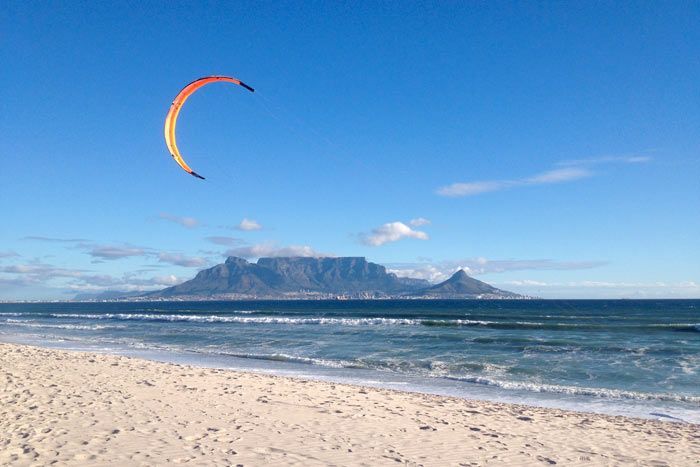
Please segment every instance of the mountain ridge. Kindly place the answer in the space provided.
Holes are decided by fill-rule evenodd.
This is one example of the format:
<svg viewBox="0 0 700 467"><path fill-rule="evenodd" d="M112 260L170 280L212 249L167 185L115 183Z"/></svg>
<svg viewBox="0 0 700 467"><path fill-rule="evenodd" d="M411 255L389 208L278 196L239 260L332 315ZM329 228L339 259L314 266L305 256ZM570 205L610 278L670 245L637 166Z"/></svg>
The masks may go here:
<svg viewBox="0 0 700 467"><path fill-rule="evenodd" d="M265 299L400 298L473 298L480 299L527 298L514 293L499 289L469 276L461 269L445 281L434 285L423 279L399 277L381 265L367 261L365 257L264 257L255 262L250 262L243 258L231 256L223 263L198 272L194 278L175 286L144 294L141 298L168 299Z"/></svg>

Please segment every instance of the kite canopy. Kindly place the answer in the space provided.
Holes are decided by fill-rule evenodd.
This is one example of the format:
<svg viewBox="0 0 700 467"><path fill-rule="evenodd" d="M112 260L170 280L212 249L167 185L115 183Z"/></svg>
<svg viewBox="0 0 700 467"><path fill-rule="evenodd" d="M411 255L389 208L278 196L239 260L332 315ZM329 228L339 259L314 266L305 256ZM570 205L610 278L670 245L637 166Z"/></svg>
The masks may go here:
<svg viewBox="0 0 700 467"><path fill-rule="evenodd" d="M196 91L200 88L208 84L215 82L229 82L241 86L254 93L254 89L237 79L232 77L222 76L208 76L196 80L185 86L175 98L166 117L164 129L165 139L166 144L172 156L181 168L190 174L203 180L204 178L192 170L186 163L182 157L176 143L175 129L179 113L186 100Z"/></svg>

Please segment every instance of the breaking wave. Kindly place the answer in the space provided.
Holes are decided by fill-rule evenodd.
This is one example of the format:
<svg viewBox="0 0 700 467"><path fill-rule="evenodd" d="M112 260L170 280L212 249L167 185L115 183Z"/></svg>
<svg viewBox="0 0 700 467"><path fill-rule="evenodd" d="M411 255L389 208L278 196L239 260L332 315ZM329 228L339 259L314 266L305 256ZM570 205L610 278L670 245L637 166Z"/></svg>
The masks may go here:
<svg viewBox="0 0 700 467"><path fill-rule="evenodd" d="M94 330L117 329L122 329L127 326L122 325L91 325L69 324L58 324L40 323L29 321L11 319L7 319L6 323L16 326L34 328L56 329L75 330Z"/></svg>
<svg viewBox="0 0 700 467"><path fill-rule="evenodd" d="M376 317L349 318L333 317L301 317L213 315L179 314L125 313L76 314L72 313L52 313L48 315L53 318L123 320L127 321L131 320L161 322L239 323L246 324L325 325L352 326L375 325L417 325L439 327L481 327L497 329L568 330L632 331L646 330L651 331L667 331L700 332L700 324L690 323L658 324L624 324L558 323L531 321L500 321L457 319L388 318Z"/></svg>
<svg viewBox="0 0 700 467"><path fill-rule="evenodd" d="M392 360L372 361L358 360L350 361L298 356L281 353L268 354L213 352L224 355L240 358L308 364L331 368L368 369L400 373L435 377L475 384L496 387L502 389L541 393L552 393L575 396L585 396L612 399L624 399L631 400L700 403L700 396L666 393L651 393L616 389L573 386L516 381L512 381L485 376L468 374L464 375L456 374L449 371L449 365L439 361L425 362L418 366L413 362ZM481 370L487 373L502 375L509 369L501 365L485 364L473 364L465 366L473 370Z"/></svg>

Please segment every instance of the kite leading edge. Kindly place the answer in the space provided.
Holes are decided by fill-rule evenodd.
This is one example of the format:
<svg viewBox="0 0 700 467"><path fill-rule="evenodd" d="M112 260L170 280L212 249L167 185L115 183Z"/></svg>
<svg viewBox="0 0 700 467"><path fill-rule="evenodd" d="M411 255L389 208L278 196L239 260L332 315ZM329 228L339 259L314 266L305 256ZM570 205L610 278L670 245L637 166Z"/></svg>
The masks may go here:
<svg viewBox="0 0 700 467"><path fill-rule="evenodd" d="M172 156L181 168L191 175L200 179L205 179L203 177L192 170L183 159L176 144L175 130L178 116L181 109L187 99L198 89L210 83L222 81L236 84L254 93L254 89L236 78L224 76L208 76L196 80L185 86L175 98L171 105L165 120L164 132L166 145Z"/></svg>

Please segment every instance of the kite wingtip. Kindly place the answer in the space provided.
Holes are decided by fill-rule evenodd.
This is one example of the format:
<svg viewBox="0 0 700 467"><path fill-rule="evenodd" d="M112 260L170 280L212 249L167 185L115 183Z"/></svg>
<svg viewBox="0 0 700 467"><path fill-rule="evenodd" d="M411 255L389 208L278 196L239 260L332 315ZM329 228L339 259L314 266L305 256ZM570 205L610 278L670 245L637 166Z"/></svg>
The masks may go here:
<svg viewBox="0 0 700 467"><path fill-rule="evenodd" d="M191 175L195 177L200 179L205 180L205 177L202 176L193 171L189 173L191 174Z"/></svg>
<svg viewBox="0 0 700 467"><path fill-rule="evenodd" d="M240 82L240 85L251 92L255 92L254 88L242 82Z"/></svg>

